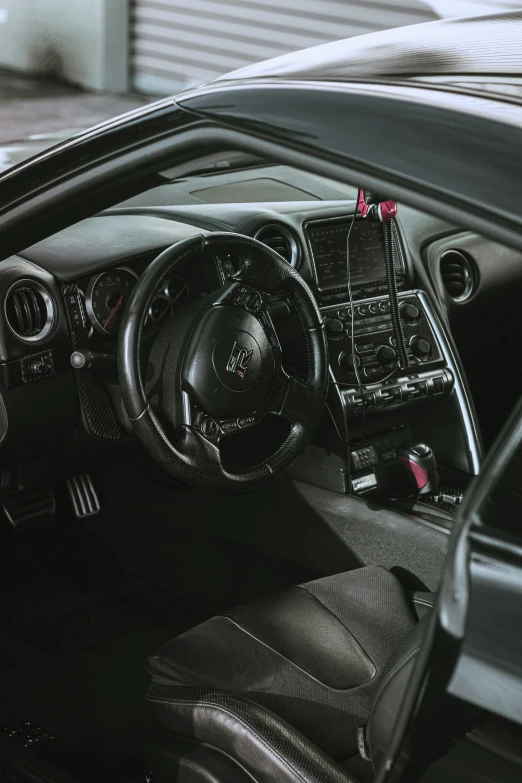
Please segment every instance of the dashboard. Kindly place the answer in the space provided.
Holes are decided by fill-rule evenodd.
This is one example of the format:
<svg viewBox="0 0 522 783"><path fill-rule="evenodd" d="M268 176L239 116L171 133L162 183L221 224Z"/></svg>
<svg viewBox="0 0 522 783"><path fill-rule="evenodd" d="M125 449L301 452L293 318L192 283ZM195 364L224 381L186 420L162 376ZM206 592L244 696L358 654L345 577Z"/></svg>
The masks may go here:
<svg viewBox="0 0 522 783"><path fill-rule="evenodd" d="M70 360L73 349L114 351L124 308L137 281L154 258L171 244L208 231L232 231L252 236L277 250L309 283L320 306L327 331L332 383L329 401L341 439L351 437L356 446L382 442L381 453L393 453L394 441L423 426L423 437L457 470L476 473L480 452L478 425L450 325L459 331L455 315L481 308L508 279L522 282L522 264L518 254L503 248L499 265L490 261L501 252L495 244L401 205L397 222L395 272L410 366L408 373L389 379L396 351L387 296L384 247L381 226L352 218L353 203L344 201L299 202L115 208L77 224L2 262L0 273L1 326L0 331L0 376L4 410L0 404L0 460L11 461L30 446L36 455L70 441L72 431L79 431L99 445L117 443L126 437L125 420L116 377L102 384L93 372L72 370ZM161 282L147 317L147 334L154 338L174 310L220 287L241 261L236 257L203 254ZM461 302L449 295L444 276L444 257L454 249L471 262L473 288ZM348 297L348 252L352 298Z"/></svg>
<svg viewBox="0 0 522 783"><path fill-rule="evenodd" d="M381 226L357 219L351 227L351 218L342 217L308 221L303 224L303 237L308 246L312 286L321 305L347 301L347 260L349 251L352 298L359 299L366 295L386 292L385 255ZM94 337L113 338L117 336L125 306L141 274L157 254L146 252L138 257L76 280L73 294L69 289L65 302L70 327L74 332L87 327ZM224 283L228 275L237 269L241 259L222 256L202 256L196 265L189 263L176 274L164 280L158 290L148 314L149 327L159 326L170 317L173 311L187 303L204 296ZM303 254L295 251L287 236L288 245L284 245L284 232L276 245L274 232L266 242L287 257L290 263L298 266ZM401 286L405 278L406 271L402 254L399 254L396 265L396 273ZM263 231L255 233L263 240Z"/></svg>

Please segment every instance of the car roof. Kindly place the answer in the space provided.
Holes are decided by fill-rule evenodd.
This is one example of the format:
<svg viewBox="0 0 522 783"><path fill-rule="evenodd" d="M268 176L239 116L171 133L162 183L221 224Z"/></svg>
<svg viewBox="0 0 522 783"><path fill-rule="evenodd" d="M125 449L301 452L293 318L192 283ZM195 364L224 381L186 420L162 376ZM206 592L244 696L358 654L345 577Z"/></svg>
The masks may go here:
<svg viewBox="0 0 522 783"><path fill-rule="evenodd" d="M471 77L471 83L506 85L509 89L495 88L497 92L522 98L520 87L522 80L522 8L508 12L464 18L447 19L381 31L305 49L236 70L221 77L213 82L266 79L333 81L419 79L445 86L453 81L465 91Z"/></svg>

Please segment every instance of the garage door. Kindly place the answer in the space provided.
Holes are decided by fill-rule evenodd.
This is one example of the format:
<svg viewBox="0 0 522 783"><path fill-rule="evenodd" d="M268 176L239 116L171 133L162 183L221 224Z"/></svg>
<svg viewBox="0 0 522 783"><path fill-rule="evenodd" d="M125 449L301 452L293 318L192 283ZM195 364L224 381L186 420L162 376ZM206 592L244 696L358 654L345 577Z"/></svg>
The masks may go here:
<svg viewBox="0 0 522 783"><path fill-rule="evenodd" d="M132 0L131 35L133 86L137 91L154 94L171 94L200 82L207 81L233 69L295 50L335 40L393 27L427 21L436 17L421 0L364 0L242 0Z"/></svg>

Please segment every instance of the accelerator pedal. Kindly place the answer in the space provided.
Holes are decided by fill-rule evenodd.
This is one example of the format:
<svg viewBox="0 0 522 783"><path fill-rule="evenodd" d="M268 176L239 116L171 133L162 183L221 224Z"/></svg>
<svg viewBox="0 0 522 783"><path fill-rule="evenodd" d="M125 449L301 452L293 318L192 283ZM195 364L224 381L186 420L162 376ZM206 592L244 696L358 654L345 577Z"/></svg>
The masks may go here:
<svg viewBox="0 0 522 783"><path fill-rule="evenodd" d="M68 479L66 482L75 513L78 518L82 518L95 515L99 513L101 508L98 496L90 474L85 474Z"/></svg>
<svg viewBox="0 0 522 783"><path fill-rule="evenodd" d="M2 500L2 506L9 521L16 531L28 531L46 525L54 520L56 509L56 502L54 493L51 489L42 491L20 492L7 497Z"/></svg>

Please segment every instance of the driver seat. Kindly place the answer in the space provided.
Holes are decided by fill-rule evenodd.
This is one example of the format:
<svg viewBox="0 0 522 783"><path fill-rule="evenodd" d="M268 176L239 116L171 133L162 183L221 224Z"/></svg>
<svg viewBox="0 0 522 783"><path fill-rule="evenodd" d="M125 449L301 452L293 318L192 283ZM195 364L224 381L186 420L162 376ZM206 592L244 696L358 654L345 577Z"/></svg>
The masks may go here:
<svg viewBox="0 0 522 783"><path fill-rule="evenodd" d="M306 583L248 603L210 619L173 640L149 658L148 668L151 680L147 695L162 728L163 753L156 747L148 758L159 779L191 783L267 781L310 783L371 781L388 742L424 631L426 614L434 601L433 593L408 594L393 574L380 566L370 566Z"/></svg>

